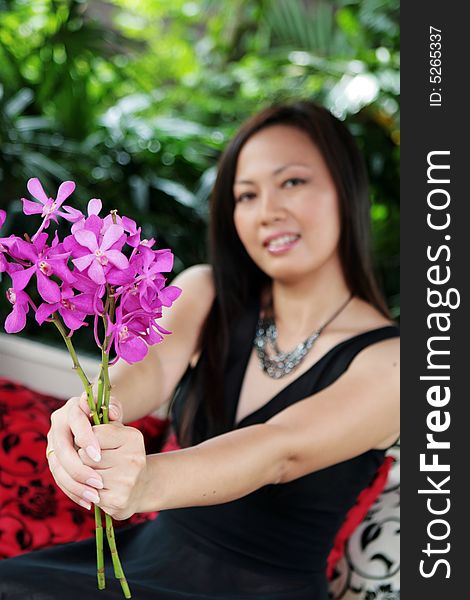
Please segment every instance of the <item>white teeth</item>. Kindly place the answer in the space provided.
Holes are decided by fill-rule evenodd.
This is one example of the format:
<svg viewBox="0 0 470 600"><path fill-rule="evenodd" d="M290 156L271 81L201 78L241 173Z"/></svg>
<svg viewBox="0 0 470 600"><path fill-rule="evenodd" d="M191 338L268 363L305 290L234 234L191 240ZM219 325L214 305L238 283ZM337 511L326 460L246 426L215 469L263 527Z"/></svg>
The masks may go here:
<svg viewBox="0 0 470 600"><path fill-rule="evenodd" d="M281 247L292 242L296 240L301 236L297 235L284 235L279 237L278 237L269 241L268 246L270 248L276 248Z"/></svg>

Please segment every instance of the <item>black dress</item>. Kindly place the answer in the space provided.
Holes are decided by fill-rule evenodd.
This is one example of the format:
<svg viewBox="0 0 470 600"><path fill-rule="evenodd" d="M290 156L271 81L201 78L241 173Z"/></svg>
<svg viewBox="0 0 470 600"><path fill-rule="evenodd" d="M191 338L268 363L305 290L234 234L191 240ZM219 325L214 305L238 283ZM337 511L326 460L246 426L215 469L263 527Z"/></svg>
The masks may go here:
<svg viewBox="0 0 470 600"><path fill-rule="evenodd" d="M384 450L370 450L356 457L284 484L268 485L240 499L219 505L165 510L153 521L116 531L118 549L134 598L140 600L327 600L326 561L337 531L361 490L369 484L384 458ZM48 600L120 599L124 596L111 571L107 569L106 590L98 591L96 586L95 541L91 540L59 546L0 562L0 600ZM329 386L345 371L357 353L371 344L399 335L395 326L382 327L353 337L337 345L262 407L235 424L237 403L255 332L258 310L255 304L234 327L225 377L226 402L233 430L264 422L286 407ZM173 419L177 426L188 383L194 372L188 368L175 397ZM200 418L197 426L204 427Z"/></svg>

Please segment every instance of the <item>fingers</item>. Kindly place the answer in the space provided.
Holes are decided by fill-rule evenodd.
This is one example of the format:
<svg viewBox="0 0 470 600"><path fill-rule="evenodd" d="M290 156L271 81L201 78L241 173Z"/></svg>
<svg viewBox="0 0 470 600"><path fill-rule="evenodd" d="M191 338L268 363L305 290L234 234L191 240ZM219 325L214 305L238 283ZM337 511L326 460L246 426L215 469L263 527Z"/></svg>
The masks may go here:
<svg viewBox="0 0 470 600"><path fill-rule="evenodd" d="M122 425L119 421L107 424L93 426L93 431L102 450L119 448L125 444L136 440L141 436L143 437L139 430L132 427Z"/></svg>
<svg viewBox="0 0 470 600"><path fill-rule="evenodd" d="M99 443L94 433L89 420L88 406L84 411L81 397L79 402L68 402L68 422L76 445L85 449L90 458L96 462L99 462L101 455L101 451Z"/></svg>
<svg viewBox="0 0 470 600"><path fill-rule="evenodd" d="M102 476L102 471L110 468L116 466L114 461L112 455L110 455L110 450L106 450L102 451L102 457L99 465L92 461L87 454L83 449L79 448L78 451L78 455L81 461L84 465L88 466L93 469L96 473L99 472L104 484L105 482Z"/></svg>
<svg viewBox="0 0 470 600"><path fill-rule="evenodd" d="M99 444L94 434L88 419L79 406L79 398L71 398L62 408L54 412L51 417L51 428L48 434L48 447L54 449L54 453L48 455L50 469L57 483L68 495L73 494L77 495L76 489L82 489L87 485L98 489L103 487L101 477L90 467L82 463L75 449L74 440L81 440L85 443L91 438L95 447L99 448ZM89 457L91 452L86 450ZM70 482L74 481L74 487Z"/></svg>
<svg viewBox="0 0 470 600"><path fill-rule="evenodd" d="M122 405L118 399L111 396L109 406L109 418L111 421L120 422L122 423L123 415Z"/></svg>
<svg viewBox="0 0 470 600"><path fill-rule="evenodd" d="M122 422L123 414L122 406L120 402L116 397L110 396L109 409L108 413L110 421L117 421ZM80 398L79 404L84 413L89 417L90 415L90 409L88 403L86 392L83 392Z"/></svg>
<svg viewBox="0 0 470 600"><path fill-rule="evenodd" d="M61 465L56 455L56 452L49 455L49 466L54 479L57 484L70 499L89 510L91 509L91 503L97 504L101 501L96 489L90 485L85 485L74 480ZM93 472L94 478L90 478L87 483L97 485L98 483L102 489L103 485L101 479L95 472L90 469Z"/></svg>
<svg viewBox="0 0 470 600"><path fill-rule="evenodd" d="M48 452L48 461L51 472L57 484L67 496L80 505L90 509L92 503L99 503L100 499L97 490L102 490L104 486L102 475L103 469L107 468L108 460L102 465L102 455L100 442L102 437L105 448L118 448L127 440L137 438L136 433L128 433L123 438L121 430L128 429L141 435L136 429L124 427L121 422L123 413L121 403L113 398L110 403L110 424L93 427L90 421L90 411L85 393L80 398L76 397L72 398L62 407L53 413L51 417L51 428L48 434L48 447L55 452ZM76 451L78 446L80 454ZM131 447L136 445L131 443Z"/></svg>

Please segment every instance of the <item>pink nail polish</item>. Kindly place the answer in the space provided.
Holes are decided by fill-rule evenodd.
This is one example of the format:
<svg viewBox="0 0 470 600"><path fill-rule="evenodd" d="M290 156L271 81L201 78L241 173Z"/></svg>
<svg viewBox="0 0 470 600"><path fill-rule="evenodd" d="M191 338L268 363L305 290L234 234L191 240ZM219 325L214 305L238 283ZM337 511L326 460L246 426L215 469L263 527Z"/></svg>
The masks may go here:
<svg viewBox="0 0 470 600"><path fill-rule="evenodd" d="M101 459L101 453L95 447L90 445L86 447L86 452L91 459L96 462L99 462Z"/></svg>
<svg viewBox="0 0 470 600"><path fill-rule="evenodd" d="M104 486L102 481L98 479L93 478L89 478L85 483L90 486L99 489L103 489Z"/></svg>
<svg viewBox="0 0 470 600"><path fill-rule="evenodd" d="M91 491L87 490L83 493L83 498L87 500L96 504L99 503L100 500L99 495Z"/></svg>
<svg viewBox="0 0 470 600"><path fill-rule="evenodd" d="M92 509L91 508L91 504L83 500L80 500L79 503L80 505L88 510Z"/></svg>
<svg viewBox="0 0 470 600"><path fill-rule="evenodd" d="M109 409L109 413L113 415L116 418L118 418L120 413L116 405L110 404Z"/></svg>

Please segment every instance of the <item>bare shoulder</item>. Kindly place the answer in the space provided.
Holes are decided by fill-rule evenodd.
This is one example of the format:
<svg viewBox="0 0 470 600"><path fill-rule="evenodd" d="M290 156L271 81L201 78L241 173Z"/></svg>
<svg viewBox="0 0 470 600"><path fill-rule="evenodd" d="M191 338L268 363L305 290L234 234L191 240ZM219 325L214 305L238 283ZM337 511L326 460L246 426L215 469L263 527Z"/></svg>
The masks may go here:
<svg viewBox="0 0 470 600"><path fill-rule="evenodd" d="M398 336L377 341L372 343L358 353L351 365L352 370L361 374L360 376L367 375L368 379L377 377L382 378L386 370L392 376L397 376L400 356L400 340ZM357 299L350 318L350 322L354 323L352 333L357 334L369 332L391 326L397 326L394 322L382 315L376 308L365 302Z"/></svg>
<svg viewBox="0 0 470 600"><path fill-rule="evenodd" d="M399 337L393 337L378 341L368 346L360 352L358 354L353 361L354 367L360 371L379 372L383 374L384 370L395 374L398 370L400 362L400 341Z"/></svg>
<svg viewBox="0 0 470 600"><path fill-rule="evenodd" d="M186 269L176 276L172 284L182 288L183 292L187 291L203 293L203 297L207 297L212 302L215 294L215 290L212 266L208 264L197 264Z"/></svg>
<svg viewBox="0 0 470 600"><path fill-rule="evenodd" d="M212 267L207 264L199 264L190 267L182 272L173 280L172 284L181 288L182 292L178 300L180 310L188 311L190 308L195 310L197 315L206 315L209 311L215 296L215 288ZM193 314L193 317L197 316Z"/></svg>

